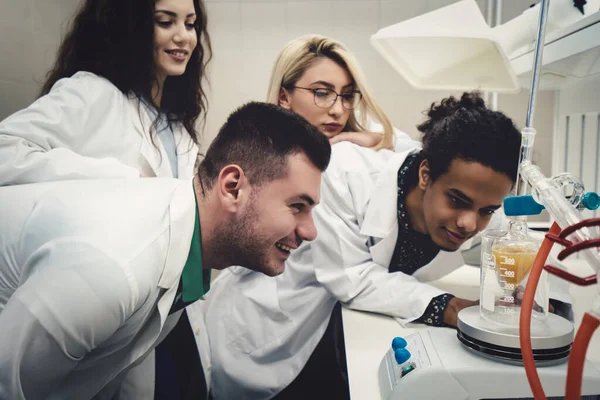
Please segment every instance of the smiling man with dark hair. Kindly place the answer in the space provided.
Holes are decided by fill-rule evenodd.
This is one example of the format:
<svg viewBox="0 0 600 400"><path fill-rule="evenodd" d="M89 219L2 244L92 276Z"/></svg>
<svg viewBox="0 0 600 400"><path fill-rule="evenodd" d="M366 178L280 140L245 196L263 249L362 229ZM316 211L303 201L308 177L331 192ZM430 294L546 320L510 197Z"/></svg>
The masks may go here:
<svg viewBox="0 0 600 400"><path fill-rule="evenodd" d="M290 253L305 240L312 240L317 236L311 212L320 199L321 172L329 163L330 145L326 138L300 116L271 104L249 103L234 112L211 146L194 179L75 180L22 185L0 188L0 292L0 399L34 399L149 398L153 389L153 349L177 323L183 308L203 297L210 287L210 269L223 269L232 265L241 265L270 276L280 274ZM146 392L122 392L138 386ZM145 373L127 374L134 369Z"/></svg>

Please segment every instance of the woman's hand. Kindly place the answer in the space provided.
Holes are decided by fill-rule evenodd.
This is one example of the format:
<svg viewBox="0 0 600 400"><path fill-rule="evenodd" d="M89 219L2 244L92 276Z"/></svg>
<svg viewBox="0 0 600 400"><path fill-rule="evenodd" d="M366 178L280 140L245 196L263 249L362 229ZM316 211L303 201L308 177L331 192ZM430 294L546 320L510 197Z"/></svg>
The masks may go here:
<svg viewBox="0 0 600 400"><path fill-rule="evenodd" d="M342 132L335 136L329 139L331 145L339 142L346 141L356 144L362 147L371 148L377 146L381 142L383 138L383 134L378 132Z"/></svg>

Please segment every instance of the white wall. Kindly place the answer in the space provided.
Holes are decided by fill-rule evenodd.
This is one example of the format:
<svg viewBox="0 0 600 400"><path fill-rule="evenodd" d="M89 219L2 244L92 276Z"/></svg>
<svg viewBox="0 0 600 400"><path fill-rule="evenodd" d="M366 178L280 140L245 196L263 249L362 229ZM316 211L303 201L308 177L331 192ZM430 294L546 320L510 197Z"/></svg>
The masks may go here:
<svg viewBox="0 0 600 400"><path fill-rule="evenodd" d="M208 145L229 113L237 106L249 100L265 100L269 76L277 54L289 40L308 33L317 33L332 37L343 42L355 55L364 70L375 97L391 119L394 125L415 137L419 137L415 127L423 118L422 111L449 94L445 92L419 91L412 88L383 59L368 43L369 37L381 28L452 3L456 0L218 0L206 0L210 32L214 49L214 56L209 69L209 76L212 86L209 97L209 111L204 138L204 148ZM551 151L554 116L554 92L541 92L538 97L538 107L534 124L539 133L534 156L545 172L549 173L551 168ZM524 126L529 92L525 89L521 94L500 96L498 108L516 120L519 127ZM519 15L530 3L510 0L504 2L503 16L505 21ZM485 15L487 0L478 0L478 4Z"/></svg>
<svg viewBox="0 0 600 400"><path fill-rule="evenodd" d="M422 113L431 103L449 94L445 92L424 92L413 89L396 73L368 43L368 38L380 28L450 4L456 0L206 0L209 26L215 56L209 66L209 78L211 85L209 92L209 109L203 143L206 148L229 113L236 107L249 100L264 100L271 68L278 53L289 40L306 33L318 33L330 36L344 42L357 57L365 72L374 95L397 127L418 138L415 126L422 120ZM32 102L36 97L46 72L53 62L61 35L80 0L0 0L0 50L2 55L0 65L0 120ZM539 133L534 156L545 172L550 173L550 154L554 116L554 92L544 92L539 95L535 123ZM528 94L525 90L522 94L500 96L499 108L515 119L520 127L524 125ZM528 6L527 2L504 0L503 20L515 17ZM478 0L478 4L485 14L487 0Z"/></svg>
<svg viewBox="0 0 600 400"><path fill-rule="evenodd" d="M600 99L597 95L600 90L600 76L596 75L578 81L560 90L558 94L557 109L557 127L555 135L554 168L553 173L568 172L580 178L585 186L585 190L600 192ZM600 210L595 212L583 211L583 218L600 217ZM567 128L567 116L570 120Z"/></svg>
<svg viewBox="0 0 600 400"><path fill-rule="evenodd" d="M60 40L63 27L68 19L75 11L79 0L0 0L0 120L31 103L36 98L47 71L52 64Z"/></svg>
<svg viewBox="0 0 600 400"><path fill-rule="evenodd" d="M414 133L414 125L420 118L420 111L435 99L440 99L443 94L435 93L419 93L409 87L398 74L394 72L368 42L370 36L380 28L451 3L451 0L422 0L418 1L384 0L341 1L315 0L206 0L209 20L209 26L214 48L214 57L210 70L210 77L213 87L205 143L209 143L223 121L231 110L245 101L265 99L270 72L277 55L287 42L303 34L316 33L332 37L343 42L355 54L364 70L375 96L398 128Z"/></svg>

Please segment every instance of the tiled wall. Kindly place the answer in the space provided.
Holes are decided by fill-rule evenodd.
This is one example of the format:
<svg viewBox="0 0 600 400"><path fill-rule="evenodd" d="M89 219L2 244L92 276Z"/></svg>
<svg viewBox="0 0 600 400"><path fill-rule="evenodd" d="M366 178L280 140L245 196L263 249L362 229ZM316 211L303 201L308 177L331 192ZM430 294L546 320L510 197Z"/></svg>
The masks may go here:
<svg viewBox="0 0 600 400"><path fill-rule="evenodd" d="M0 120L29 104L35 99L43 81L46 72L52 64L63 29L70 16L75 12L79 0L0 0Z"/></svg>
<svg viewBox="0 0 600 400"><path fill-rule="evenodd" d="M417 137L415 126L423 119L421 112L433 102L449 94L444 92L422 92L413 89L396 73L368 43L368 38L380 28L449 4L455 0L206 0L214 54L209 70L210 89L209 94L210 103L203 143L206 148L229 113L236 107L249 100L264 100L272 66L278 53L289 40L306 33L318 33L330 36L344 42L356 56L364 70L375 97L388 114L395 126ZM27 105L35 99L46 72L52 62L65 25L76 9L80 0L0 0L0 95L0 119ZM540 133L536 146L535 158L545 171L550 171L551 142L554 119L554 92L546 92L539 96L535 125ZM523 126L527 104L527 92L518 95L500 96L499 107ZM505 21L517 15L530 3L515 0L503 1ZM487 0L478 0L478 4L485 14Z"/></svg>
<svg viewBox="0 0 600 400"><path fill-rule="evenodd" d="M416 137L418 133L415 127L422 119L421 111L450 93L444 92L425 92L412 89L383 59L369 44L369 37L381 28L455 2L452 0L260 0L206 0L210 29L214 51L214 58L210 65L210 80L212 84L204 144L209 144L230 111L245 101L265 99L270 74L277 54L289 40L308 33L317 33L329 36L341 41L354 53L366 74L370 86L377 100L397 127ZM539 95L535 124L540 134L536 147L535 157L544 170L550 171L551 140L554 121L554 92L544 92ZM528 94L526 90L522 94L500 96L499 108L515 119L521 127L525 122ZM519 1L504 1L503 20L511 19L519 14L529 5ZM478 0L478 4L485 14L487 0Z"/></svg>

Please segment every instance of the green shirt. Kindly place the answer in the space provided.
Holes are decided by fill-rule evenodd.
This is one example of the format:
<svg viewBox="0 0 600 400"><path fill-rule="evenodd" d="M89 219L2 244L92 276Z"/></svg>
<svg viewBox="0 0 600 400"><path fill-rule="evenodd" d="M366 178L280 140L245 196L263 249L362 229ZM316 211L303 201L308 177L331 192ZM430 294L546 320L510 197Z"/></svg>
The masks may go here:
<svg viewBox="0 0 600 400"><path fill-rule="evenodd" d="M203 271L200 223L199 215L197 205L195 208L195 225L188 257L184 266L181 277L175 300L171 309L170 313L177 311L196 301L206 294L210 290L211 270Z"/></svg>

